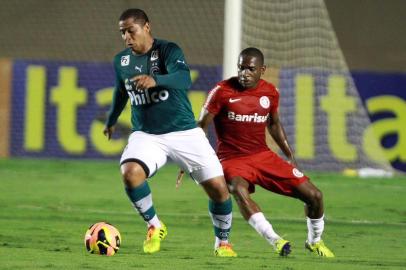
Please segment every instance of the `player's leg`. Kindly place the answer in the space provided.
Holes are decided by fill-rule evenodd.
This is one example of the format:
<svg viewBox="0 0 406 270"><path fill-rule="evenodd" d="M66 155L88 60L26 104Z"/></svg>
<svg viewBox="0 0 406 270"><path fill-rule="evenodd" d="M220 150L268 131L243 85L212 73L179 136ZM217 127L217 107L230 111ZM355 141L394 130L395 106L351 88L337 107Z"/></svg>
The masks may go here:
<svg viewBox="0 0 406 270"><path fill-rule="evenodd" d="M325 257L334 257L333 252L327 248L322 240L322 236L324 229L324 216L323 195L321 191L310 181L306 181L297 186L295 190L295 196L301 200L305 203L305 213L307 217L307 221L308 235L305 245L306 248L320 256Z"/></svg>
<svg viewBox="0 0 406 270"><path fill-rule="evenodd" d="M138 162L126 162L121 165L121 171L127 195L134 206L136 210L146 222L147 222L148 226L153 226L158 229L161 225L153 205L151 191L148 184L146 180L146 173L142 165L139 164L143 161Z"/></svg>
<svg viewBox="0 0 406 270"><path fill-rule="evenodd" d="M184 169L184 171L189 172L192 178L203 187L209 197L209 211L214 228L215 238L215 255L222 257L232 257L237 256L228 243L232 222L232 202L224 179L221 165L214 151L201 128L194 129L180 132L175 132L165 135L165 139L171 142L169 157Z"/></svg>
<svg viewBox="0 0 406 270"><path fill-rule="evenodd" d="M157 169L165 164L166 158L165 152L158 148L155 143L151 140L147 134L138 132L134 132L129 138L129 142L123 153L121 160L121 172L126 192L135 209L146 222L148 227L147 238L144 242L144 252L149 253L153 253L159 251L160 247L160 241L166 236L167 232L165 225L159 219L153 204L151 191L146 179L155 173Z"/></svg>
<svg viewBox="0 0 406 270"><path fill-rule="evenodd" d="M305 243L311 243L312 251L324 257L334 257L333 253L327 248L321 240L321 236L324 229L324 221L323 196L322 192L313 185L309 180L310 179L292 165L271 151L268 151L255 155L255 159L258 177L255 183L266 189L282 195L293 197L302 200L305 204L305 209L307 217L308 231L308 239Z"/></svg>
<svg viewBox="0 0 406 270"><path fill-rule="evenodd" d="M232 203L223 175L217 176L201 181L200 183L203 188L209 196L209 211L212 222L214 227L215 239L215 243L214 247L215 251L215 255L221 257L234 257L238 255L233 251L231 246L229 242L229 235L231 230L232 222ZM196 180L200 177L195 172L194 174L197 178Z"/></svg>
<svg viewBox="0 0 406 270"><path fill-rule="evenodd" d="M309 180L300 184L295 188L294 195L305 203L305 215L311 219L319 219L323 217L324 213L323 199L323 195L321 191Z"/></svg>
<svg viewBox="0 0 406 270"><path fill-rule="evenodd" d="M290 243L282 238L274 231L273 227L270 222L266 219L263 213L260 208L255 201L251 198L249 189L250 187L250 183L239 176L232 178L228 180L228 186L230 191L238 205L241 213L245 220L263 237L272 245L277 253L282 256L287 256L291 252L290 247Z"/></svg>

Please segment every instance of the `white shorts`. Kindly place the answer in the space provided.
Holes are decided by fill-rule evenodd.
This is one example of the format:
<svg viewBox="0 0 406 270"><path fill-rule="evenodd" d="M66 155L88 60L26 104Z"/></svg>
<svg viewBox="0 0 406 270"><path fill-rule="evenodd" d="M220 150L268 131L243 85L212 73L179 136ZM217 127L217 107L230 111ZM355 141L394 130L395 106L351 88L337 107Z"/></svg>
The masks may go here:
<svg viewBox="0 0 406 270"><path fill-rule="evenodd" d="M222 167L214 151L205 135L204 131L200 128L195 128L190 130L174 132L156 135L147 133L140 131L136 131L131 134L129 138L128 143L121 157L120 164L133 161L139 163L144 169L148 177L153 176L159 168L161 168L167 161L168 156L186 172L189 172L192 178L199 183L212 178L223 175Z"/></svg>

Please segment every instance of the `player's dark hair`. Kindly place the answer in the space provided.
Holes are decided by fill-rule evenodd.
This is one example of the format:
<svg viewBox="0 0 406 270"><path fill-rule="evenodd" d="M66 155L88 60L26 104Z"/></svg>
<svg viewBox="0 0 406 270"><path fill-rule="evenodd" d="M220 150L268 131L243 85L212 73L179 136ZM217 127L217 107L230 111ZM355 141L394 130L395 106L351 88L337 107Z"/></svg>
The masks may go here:
<svg viewBox="0 0 406 270"><path fill-rule="evenodd" d="M135 8L131 8L133 9L128 9L123 12L120 16L119 21L123 21L129 19L129 18L133 18L136 22L141 24L143 25L148 22L149 22L149 19L147 15L143 10Z"/></svg>
<svg viewBox="0 0 406 270"><path fill-rule="evenodd" d="M259 60L261 65L265 64L264 63L264 56L262 52L258 49L254 47L250 47L241 51L240 56L248 56L255 57Z"/></svg>

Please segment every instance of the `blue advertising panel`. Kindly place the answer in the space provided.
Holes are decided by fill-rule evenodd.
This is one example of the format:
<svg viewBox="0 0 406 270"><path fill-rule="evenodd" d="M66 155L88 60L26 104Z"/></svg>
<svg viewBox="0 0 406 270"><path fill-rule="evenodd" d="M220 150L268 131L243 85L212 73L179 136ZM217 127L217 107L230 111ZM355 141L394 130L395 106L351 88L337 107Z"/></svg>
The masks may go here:
<svg viewBox="0 0 406 270"><path fill-rule="evenodd" d="M338 171L348 168L372 167L379 163L378 155L391 163L394 168L406 171L406 79L406 74L381 74L368 72L336 73L318 69L283 69L279 71L280 113L287 135L302 168L327 171ZM13 65L12 84L12 102L10 140L10 156L77 158L118 158L126 144L127 136L130 131L130 105L125 108L116 126L118 130L109 142L102 133L107 112L112 100L114 73L111 63L102 63L35 61L26 61L16 60ZM192 88L188 93L196 118L208 92L221 78L221 66L191 66ZM215 135L211 131L209 138L214 145ZM378 144L374 136L379 138L381 146L377 153Z"/></svg>
<svg viewBox="0 0 406 270"><path fill-rule="evenodd" d="M111 102L114 80L114 71L112 65L107 63L52 62L48 61L18 61L14 61L12 85L11 142L10 152L11 156L45 157L82 158L110 158L119 156L126 143L123 133L128 133L130 129L129 110L124 111L119 123L122 132L118 132L113 140L107 141L102 134L103 124ZM194 111L199 111L208 91L219 79L219 67L191 66L193 85L189 94Z"/></svg>
<svg viewBox="0 0 406 270"><path fill-rule="evenodd" d="M374 126L375 134L378 137L386 155L393 167L406 172L406 74L402 73L386 73L364 72L353 72L352 75L360 95L367 109L373 126Z"/></svg>

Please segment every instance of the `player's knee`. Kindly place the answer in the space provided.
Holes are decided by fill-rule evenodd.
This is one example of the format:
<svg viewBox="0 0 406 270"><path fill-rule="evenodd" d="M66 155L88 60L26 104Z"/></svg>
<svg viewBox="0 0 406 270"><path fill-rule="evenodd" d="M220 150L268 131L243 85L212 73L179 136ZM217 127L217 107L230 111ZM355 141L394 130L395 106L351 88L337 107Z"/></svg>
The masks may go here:
<svg viewBox="0 0 406 270"><path fill-rule="evenodd" d="M218 177L211 179L202 183L202 185L211 199L216 202L223 202L229 199L229 192L225 183L225 181L223 177Z"/></svg>
<svg viewBox="0 0 406 270"><path fill-rule="evenodd" d="M235 186L232 184L231 183L227 183L227 186L230 194L234 195L235 191Z"/></svg>
<svg viewBox="0 0 406 270"><path fill-rule="evenodd" d="M311 190L310 195L310 199L313 205L321 205L323 200L323 195L321 191L319 189L315 188L316 189Z"/></svg>
<svg viewBox="0 0 406 270"><path fill-rule="evenodd" d="M141 184L145 179L146 178L145 173L142 168L142 167L136 164L123 164L121 167L121 171L122 177L124 184L128 187L135 187Z"/></svg>
<svg viewBox="0 0 406 270"><path fill-rule="evenodd" d="M239 196L241 193L242 192L241 187L236 181L230 181L232 182L227 184L229 185L227 185L230 193L234 196Z"/></svg>
<svg viewBox="0 0 406 270"><path fill-rule="evenodd" d="M244 186L238 183L233 181L228 186L230 193L232 194L236 201L243 201L247 196L248 191L247 190Z"/></svg>

